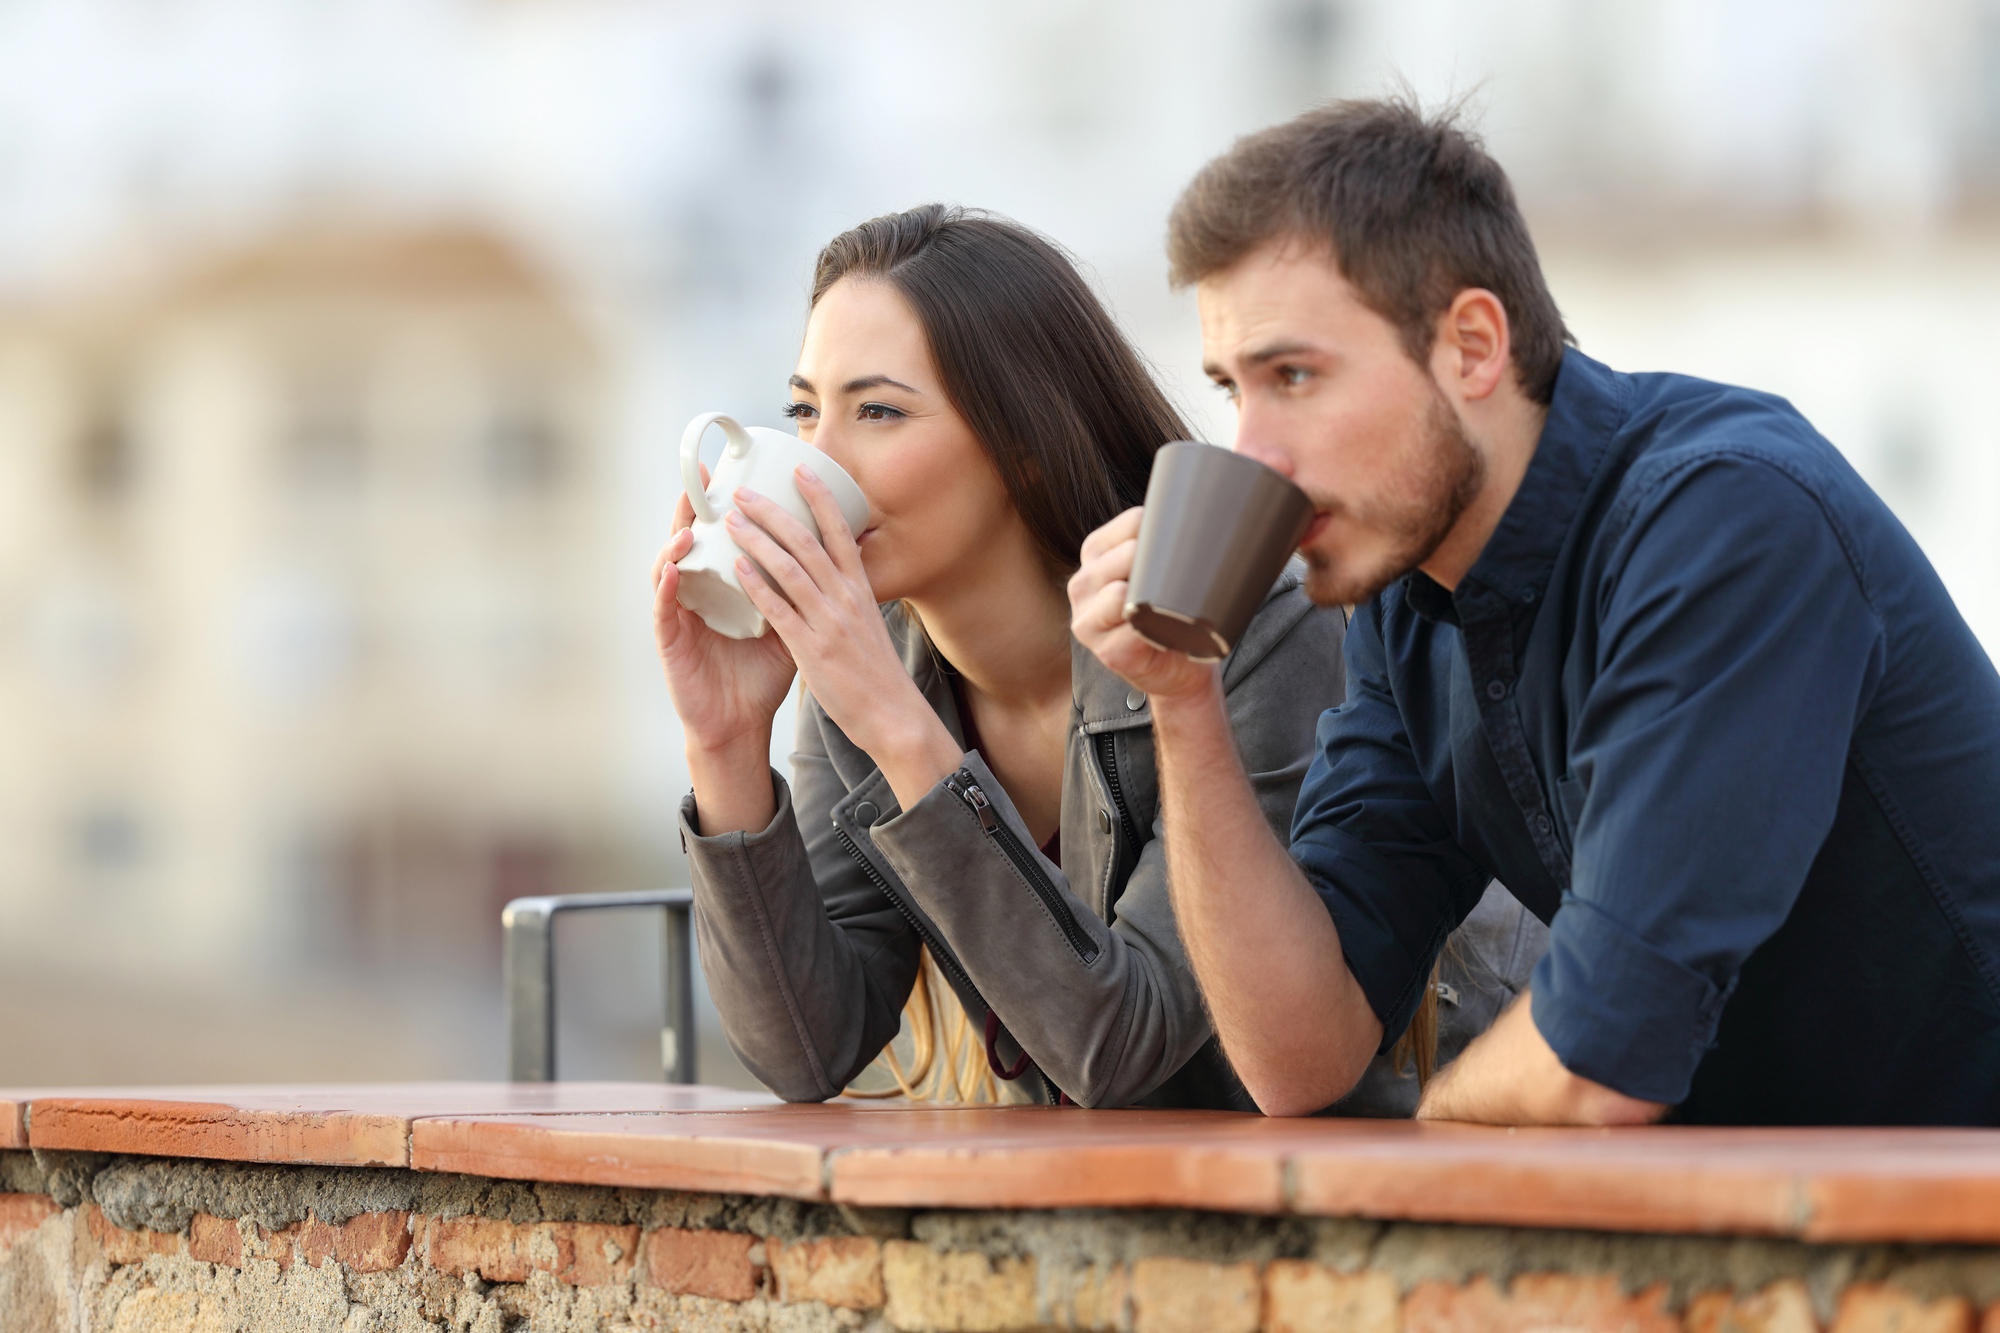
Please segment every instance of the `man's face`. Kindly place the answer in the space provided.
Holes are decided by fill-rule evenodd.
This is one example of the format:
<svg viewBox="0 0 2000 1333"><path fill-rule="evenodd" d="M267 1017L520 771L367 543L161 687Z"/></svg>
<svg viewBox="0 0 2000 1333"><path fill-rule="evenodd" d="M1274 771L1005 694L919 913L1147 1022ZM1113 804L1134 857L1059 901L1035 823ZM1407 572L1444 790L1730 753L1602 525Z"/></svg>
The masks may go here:
<svg viewBox="0 0 2000 1333"><path fill-rule="evenodd" d="M1229 393L1239 412L1235 449L1289 476L1313 501L1317 515L1298 548L1309 562L1308 593L1321 606L1365 601L1427 561L1483 486L1484 461L1428 367L1413 362L1389 322L1365 305L1325 252L1293 242L1273 242L1197 285L1206 372Z"/></svg>

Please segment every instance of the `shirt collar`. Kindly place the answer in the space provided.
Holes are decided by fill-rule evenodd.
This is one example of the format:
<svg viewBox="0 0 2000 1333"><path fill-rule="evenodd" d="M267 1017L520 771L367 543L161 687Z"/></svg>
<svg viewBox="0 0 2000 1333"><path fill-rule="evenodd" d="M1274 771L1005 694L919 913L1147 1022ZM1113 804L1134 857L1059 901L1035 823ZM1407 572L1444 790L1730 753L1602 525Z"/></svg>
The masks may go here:
<svg viewBox="0 0 2000 1333"><path fill-rule="evenodd" d="M1570 526L1611 439L1627 415L1630 388L1628 379L1572 348L1566 348L1548 415L1522 483L1471 569L1451 593L1420 570L1412 573L1405 584L1410 607L1425 619L1459 624L1458 605L1484 591L1514 606L1533 605L1544 593Z"/></svg>

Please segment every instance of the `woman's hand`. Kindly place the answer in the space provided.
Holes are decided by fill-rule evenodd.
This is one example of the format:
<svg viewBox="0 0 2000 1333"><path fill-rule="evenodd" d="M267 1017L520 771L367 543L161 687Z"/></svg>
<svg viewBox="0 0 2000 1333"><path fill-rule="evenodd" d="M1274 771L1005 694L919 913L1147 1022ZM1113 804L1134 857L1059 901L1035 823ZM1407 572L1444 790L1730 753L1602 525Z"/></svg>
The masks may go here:
<svg viewBox="0 0 2000 1333"><path fill-rule="evenodd" d="M796 482L819 527L821 539L769 498L740 488L734 498L739 510L726 518L731 537L746 554L736 565L744 590L783 641L809 690L834 722L879 764L901 803L907 808L956 768L962 753L904 668L879 612L857 543L833 495L808 467L795 469Z"/></svg>
<svg viewBox="0 0 2000 1333"><path fill-rule="evenodd" d="M1142 509L1136 507L1123 512L1085 538L1081 551L1081 565L1066 585L1072 609L1072 634L1109 669L1159 702L1207 692L1217 669L1211 664L1197 663L1182 653L1160 648L1146 641L1125 619L1124 604L1136 551Z"/></svg>
<svg viewBox="0 0 2000 1333"><path fill-rule="evenodd" d="M769 633L752 640L735 640L717 633L677 601L680 572L674 563L687 555L693 541L691 504L684 494L675 510L674 533L658 555L652 570L656 642L666 679L692 755L697 752L720 753L737 749L754 751L760 776L767 765L772 718L788 693L796 669L780 637Z"/></svg>

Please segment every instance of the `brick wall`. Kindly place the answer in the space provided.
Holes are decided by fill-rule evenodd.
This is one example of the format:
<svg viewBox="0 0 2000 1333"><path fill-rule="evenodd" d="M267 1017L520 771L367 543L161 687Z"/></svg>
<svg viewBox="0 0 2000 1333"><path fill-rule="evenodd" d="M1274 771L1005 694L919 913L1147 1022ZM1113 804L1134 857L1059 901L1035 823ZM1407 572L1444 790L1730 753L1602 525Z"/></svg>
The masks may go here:
<svg viewBox="0 0 2000 1333"><path fill-rule="evenodd" d="M403 1173L0 1153L0 1185L43 1185L0 1194L0 1324L10 1332L281 1329L357 1333L438 1328L493 1333L612 1329L950 1331L1071 1329L1155 1333L1485 1333L1668 1333L2000 1333L2000 1249L1814 1245L1785 1241L1474 1228L1157 1211L982 1212L866 1210L743 1197L527 1184Z"/></svg>

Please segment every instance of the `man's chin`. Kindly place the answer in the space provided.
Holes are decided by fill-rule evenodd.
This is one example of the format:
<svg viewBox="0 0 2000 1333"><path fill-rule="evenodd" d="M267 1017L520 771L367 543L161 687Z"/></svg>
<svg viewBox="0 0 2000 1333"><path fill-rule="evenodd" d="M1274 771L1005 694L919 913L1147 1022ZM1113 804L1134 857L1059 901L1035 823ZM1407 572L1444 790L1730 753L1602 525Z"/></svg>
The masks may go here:
<svg viewBox="0 0 2000 1333"><path fill-rule="evenodd" d="M1359 573L1351 568L1337 568L1328 554L1315 548L1301 551L1308 565L1304 588L1309 600L1322 607L1359 605L1372 599L1407 571L1376 570Z"/></svg>

